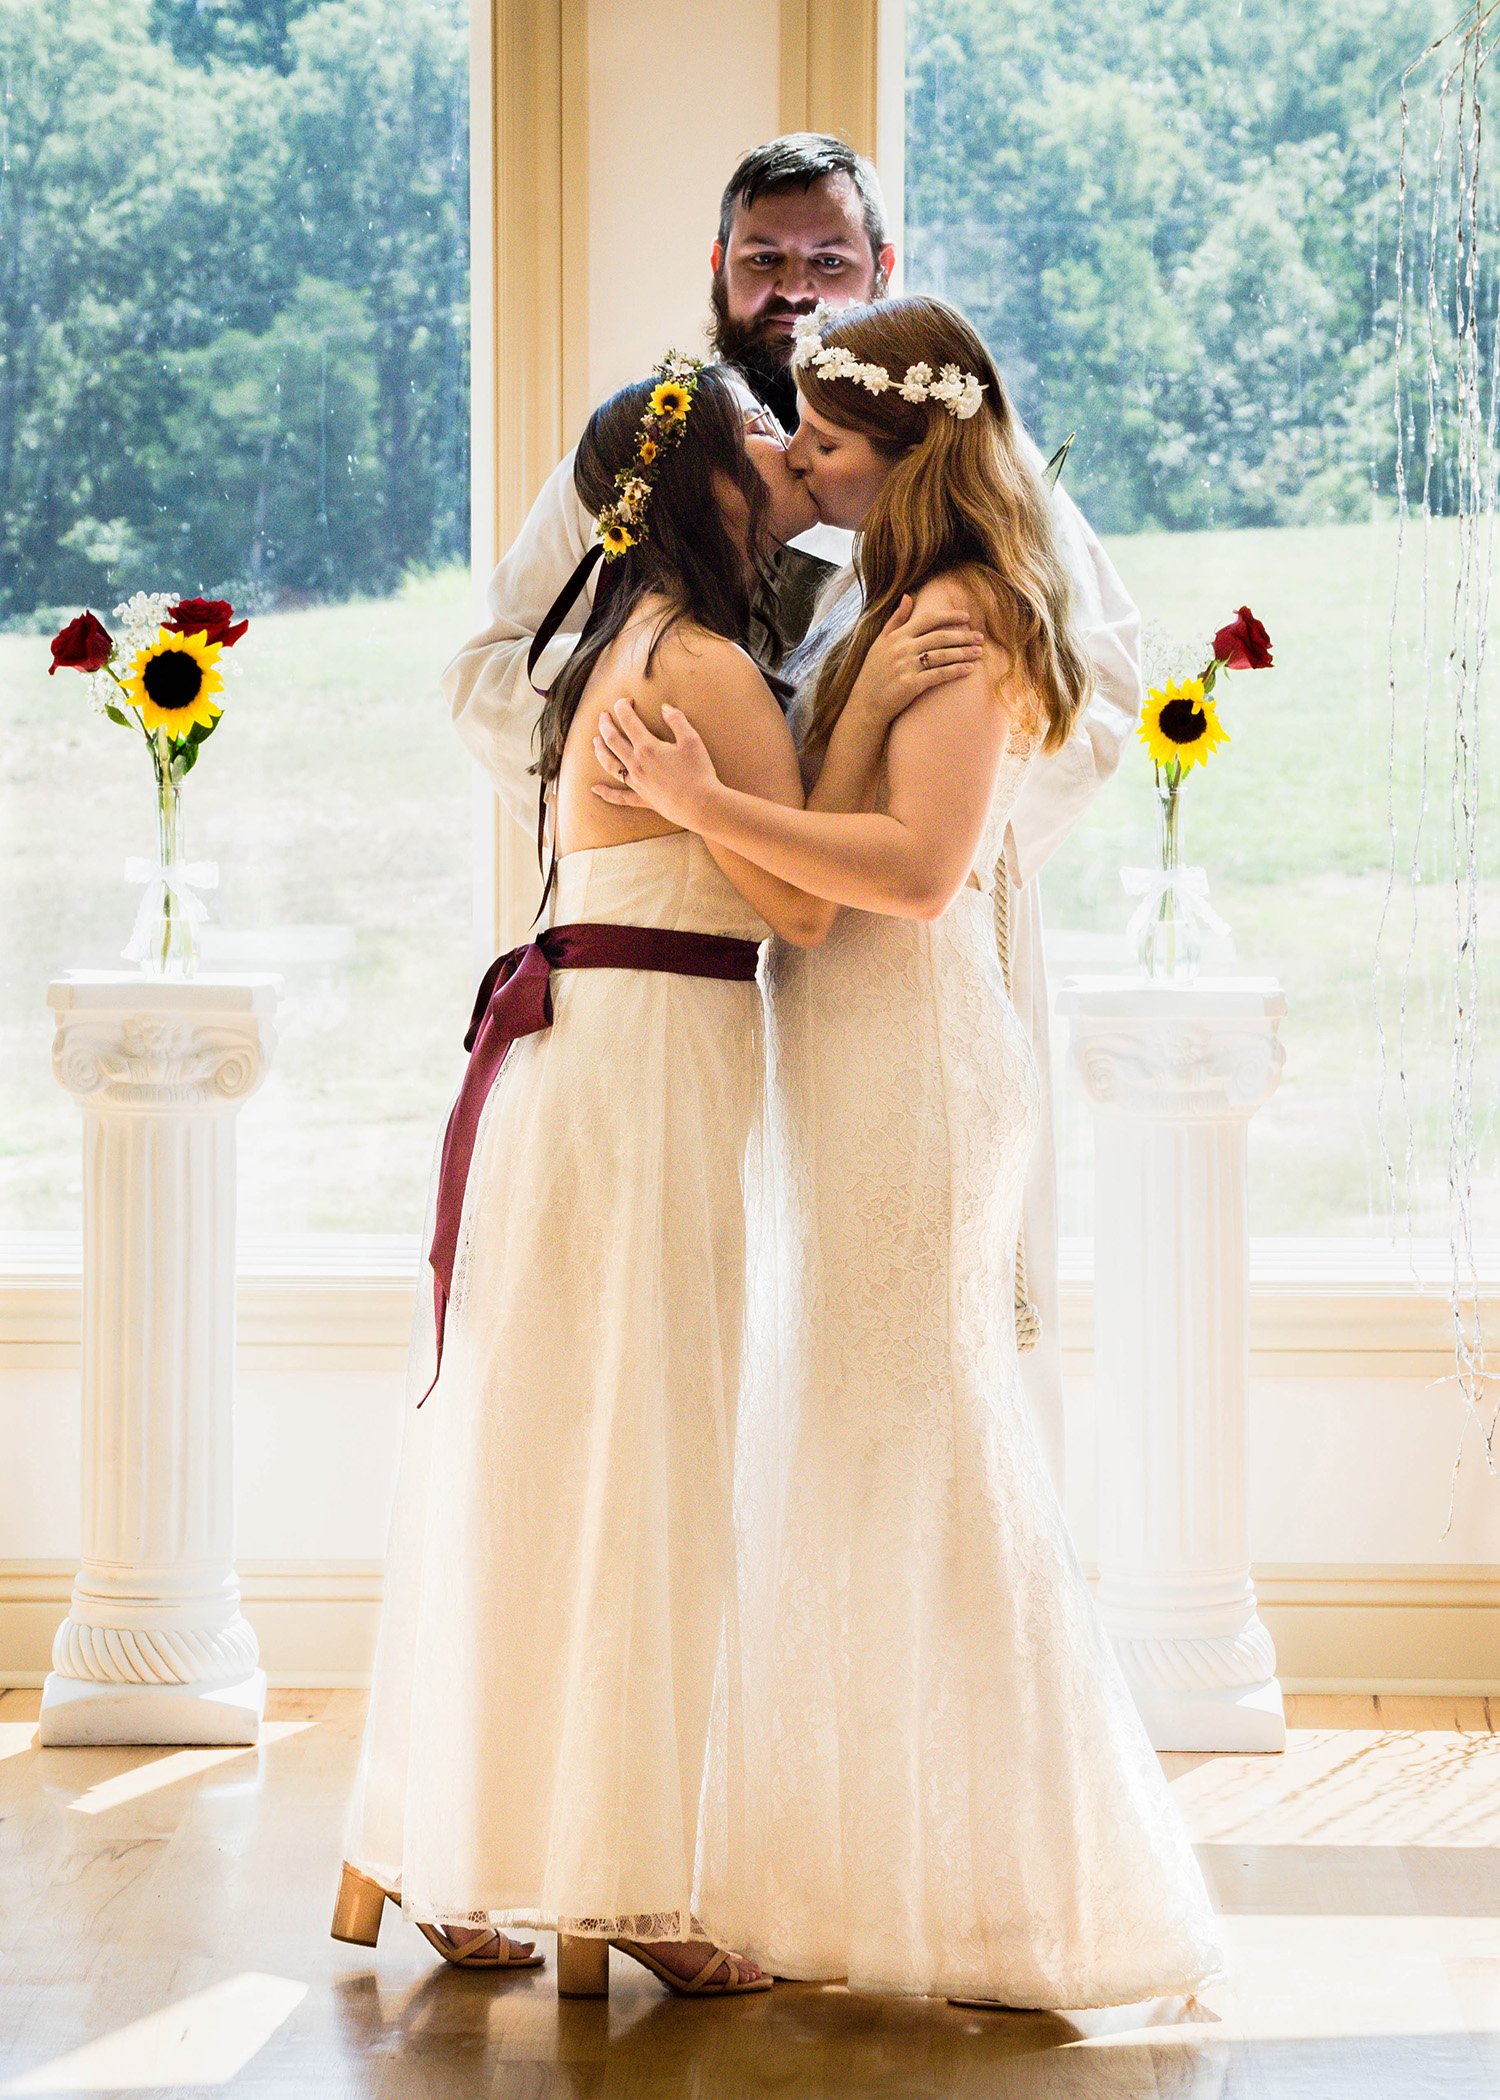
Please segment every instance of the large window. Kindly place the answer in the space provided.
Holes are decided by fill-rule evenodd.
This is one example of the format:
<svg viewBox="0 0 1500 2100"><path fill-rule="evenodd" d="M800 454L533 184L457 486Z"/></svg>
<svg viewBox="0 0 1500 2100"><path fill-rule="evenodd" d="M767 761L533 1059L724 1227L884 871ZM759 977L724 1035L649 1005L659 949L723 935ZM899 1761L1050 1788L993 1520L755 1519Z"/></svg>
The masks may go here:
<svg viewBox="0 0 1500 2100"><path fill-rule="evenodd" d="M1275 973L1288 990L1287 1071L1254 1133L1252 1229L1263 1236L1379 1236L1402 1223L1409 1188L1401 1068L1411 1117L1411 1224L1420 1236L1447 1233L1446 1137L1452 1058L1444 1010L1456 939L1439 807L1449 792L1441 677L1428 680L1457 540L1452 518L1408 529L1404 589L1395 614L1394 246L1400 73L1449 17L1426 1L1114 0L1081 11L1056 0L912 0L908 11L907 285L960 303L984 332L1036 438L1049 451L1076 429L1066 484L1100 533L1148 622L1147 675L1185 668L1235 606L1248 601L1273 633L1276 670L1232 679L1221 711L1233 741L1189 786L1186 857L1205 866L1233 943L1210 944L1204 969ZM1128 967L1121 865L1150 863L1154 841L1149 759L1132 742L1116 781L1042 878L1051 975ZM1064 1232L1087 1230L1089 1132L1057 1045ZM1475 1193L1475 1231L1500 1235L1500 1180L1492 1171ZM1424 791L1434 805L1411 883L1405 842ZM1388 788L1388 661L1394 665L1399 719L1394 783ZM1500 1073L1474 1075L1485 1132L1492 1128ZM1424 790L1415 721L1431 705L1430 764ZM1411 224L1407 267L1420 278L1425 225ZM1432 504L1452 510L1452 486L1439 459ZM1404 842L1391 886L1391 814ZM1418 576L1429 560L1427 641ZM1381 1124L1395 1169L1394 1201L1380 1145ZM1382 1079L1376 1013L1387 1031Z"/></svg>
<svg viewBox="0 0 1500 2100"><path fill-rule="evenodd" d="M0 28L0 698L5 732L1 1047L6 1073L0 1226L37 1232L77 1230L78 1115L50 1075L46 981L71 965L116 967L136 906L122 862L153 847L153 781L140 740L88 712L82 680L46 674L48 633L84 604L104 616L137 589L228 597L251 615L225 717L185 787L188 853L220 866L202 967L277 969L288 987L272 1076L242 1118L241 1223L250 1235L418 1229L439 1113L458 1073L471 965L470 769L446 721L436 676L468 626L467 0L3 0Z"/></svg>

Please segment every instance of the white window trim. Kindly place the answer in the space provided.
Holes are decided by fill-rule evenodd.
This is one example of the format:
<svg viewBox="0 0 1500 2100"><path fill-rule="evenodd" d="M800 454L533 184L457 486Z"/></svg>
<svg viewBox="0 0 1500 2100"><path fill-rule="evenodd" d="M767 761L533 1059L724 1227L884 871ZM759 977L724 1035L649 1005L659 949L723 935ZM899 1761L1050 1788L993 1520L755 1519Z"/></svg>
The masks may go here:
<svg viewBox="0 0 1500 2100"><path fill-rule="evenodd" d="M1382 1242L1347 1240L1256 1240L1251 1247L1250 1348L1252 1377L1394 1377L1428 1382L1452 1376L1454 1334L1447 1280L1448 1251L1437 1242L1416 1243L1411 1254ZM360 1235L245 1243L240 1252L237 1303L239 1361L243 1369L357 1371L394 1375L404 1368L416 1288L421 1288L420 1246L413 1236ZM0 1370L78 1369L81 1362L82 1281L78 1238L60 1233L0 1238ZM1088 1242L1063 1243L1060 1279L1060 1336L1067 1372L1086 1377L1093 1368L1092 1285ZM1490 1332L1500 1331L1500 1261L1497 1257L1482 1272L1477 1311Z"/></svg>
<svg viewBox="0 0 1500 2100"><path fill-rule="evenodd" d="M475 0L471 23L472 484L471 549L478 591L587 407L587 0ZM1425 1376L1451 1371L1453 1332L1446 1247L1355 1238L1252 1242L1252 1362L1337 1356L1347 1370L1419 1359ZM349 1362L352 1353L405 1354L418 1249L412 1235L319 1235L240 1247L240 1350ZM877 158L893 211L902 199L905 21L902 0L781 0L782 126L839 130ZM0 1235L0 1361L77 1358L81 1273L77 1235ZM535 877L533 843L509 820L477 766L474 791L474 962L481 970L528 913ZM1064 1240L1061 1251L1061 1335L1070 1367L1084 1369L1091 1355L1091 1248L1086 1240ZM1500 1247L1481 1263L1481 1318L1493 1321L1500 1292ZM830 36L836 40L840 63L827 63Z"/></svg>

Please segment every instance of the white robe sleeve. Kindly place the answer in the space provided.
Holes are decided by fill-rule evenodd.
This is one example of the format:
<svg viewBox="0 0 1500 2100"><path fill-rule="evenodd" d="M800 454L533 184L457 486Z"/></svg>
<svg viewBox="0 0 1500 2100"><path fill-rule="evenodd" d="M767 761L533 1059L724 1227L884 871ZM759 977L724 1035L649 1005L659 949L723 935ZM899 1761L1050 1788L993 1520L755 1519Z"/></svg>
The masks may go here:
<svg viewBox="0 0 1500 2100"><path fill-rule="evenodd" d="M1006 831L1004 849L1011 880L1018 888L1029 882L1070 832L1119 761L1126 741L1138 721L1142 700L1140 615L1102 545L1071 499L1060 488L1055 494L1064 552L1075 587L1075 618L1095 672L1095 690L1064 748L1040 756L1032 765Z"/></svg>
<svg viewBox="0 0 1500 2100"><path fill-rule="evenodd" d="M537 628L592 541L593 521L577 495L573 477L573 455L570 451L544 484L516 540L492 574L485 597L491 623L464 646L444 671L442 683L459 737L485 770L509 813L530 833L535 831L539 785L529 771L534 755L533 734L543 705L527 674L526 659ZM575 646L592 602L592 576L539 660L535 680L544 688Z"/></svg>

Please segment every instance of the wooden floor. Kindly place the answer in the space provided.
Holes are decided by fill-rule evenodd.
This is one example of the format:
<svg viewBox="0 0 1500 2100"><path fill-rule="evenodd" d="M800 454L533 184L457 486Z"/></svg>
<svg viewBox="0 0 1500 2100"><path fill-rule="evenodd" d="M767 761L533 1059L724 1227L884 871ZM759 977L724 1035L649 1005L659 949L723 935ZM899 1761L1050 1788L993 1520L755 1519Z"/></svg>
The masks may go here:
<svg viewBox="0 0 1500 2100"><path fill-rule="evenodd" d="M1479 1701L1297 1699L1286 1756L1165 1758L1223 1916L1234 1976L1185 2015L1178 2002L1081 2018L993 2014L798 1985L718 2006L678 2002L617 1955L611 2002L558 2004L549 1967L505 1980L446 1968L393 1911L374 1954L331 1942L326 1931L364 1697L352 1692L277 1693L259 1750L37 1750L33 1690L0 1695L0 2094L288 2095L300 2100L562 2100L736 2100L736 2096L969 2096L980 2100L1495 2100L1500 2093L1500 1733L1500 1714Z"/></svg>

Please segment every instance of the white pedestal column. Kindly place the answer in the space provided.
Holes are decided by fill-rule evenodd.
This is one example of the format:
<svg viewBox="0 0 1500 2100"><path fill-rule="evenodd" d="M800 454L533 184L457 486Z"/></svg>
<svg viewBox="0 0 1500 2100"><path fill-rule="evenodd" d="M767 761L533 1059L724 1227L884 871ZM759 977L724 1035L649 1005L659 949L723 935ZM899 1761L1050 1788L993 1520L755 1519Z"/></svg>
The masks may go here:
<svg viewBox="0 0 1500 2100"><path fill-rule="evenodd" d="M255 1636L242 1615L234 1561L235 1112L265 1075L280 981L272 976L209 976L176 983L115 972L76 972L51 984L55 1075L82 1107L84 1124L83 1453L83 1557L67 1617L56 1636L39 1719L42 1744L236 1744L256 1742L266 1694Z"/></svg>
<svg viewBox="0 0 1500 2100"><path fill-rule="evenodd" d="M1155 1747L1176 1750L1278 1750L1285 1746L1284 1714L1271 1637L1259 1615L1250 1571L1245 1466L1249 1291L1246 1138L1248 1119L1274 1089L1285 1055L1276 1030L1287 1003L1275 980L1228 978L1173 986L1132 976L1066 979L1056 1006L1070 1020L1072 1057L1095 1115L1095 1361L1100 1430L1100 1606Z"/></svg>

